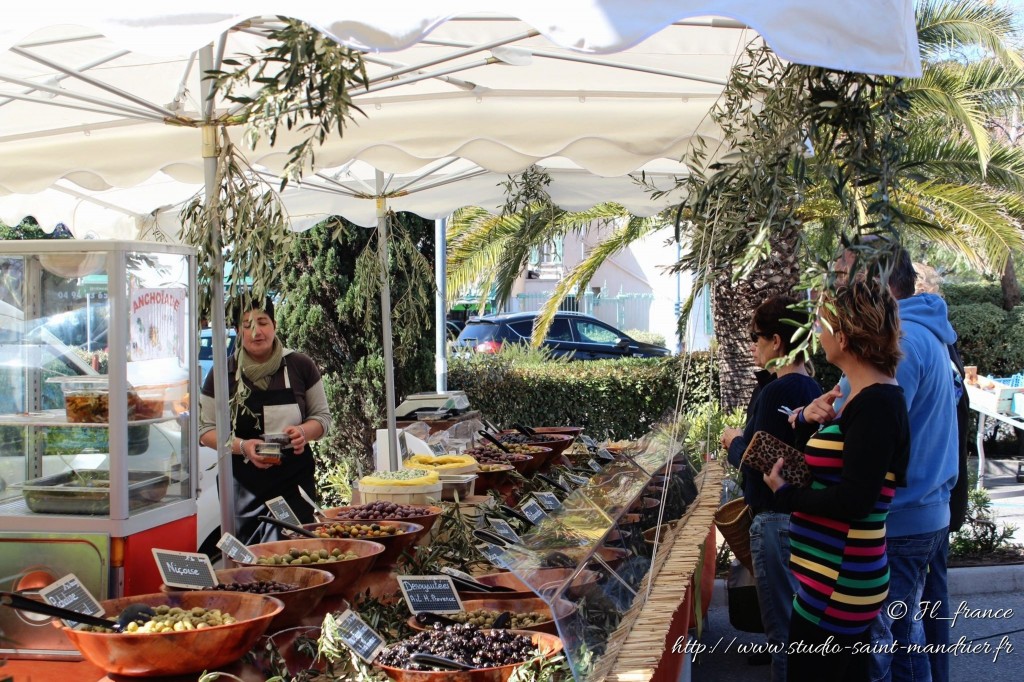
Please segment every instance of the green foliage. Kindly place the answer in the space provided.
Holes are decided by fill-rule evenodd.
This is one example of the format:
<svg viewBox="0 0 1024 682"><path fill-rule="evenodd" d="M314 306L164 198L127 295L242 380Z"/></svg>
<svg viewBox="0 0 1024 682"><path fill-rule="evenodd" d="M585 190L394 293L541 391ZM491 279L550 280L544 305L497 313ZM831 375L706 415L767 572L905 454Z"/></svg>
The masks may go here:
<svg viewBox="0 0 1024 682"><path fill-rule="evenodd" d="M667 347L666 341L664 335L648 331L636 329L629 330L624 330L625 334L638 341L657 345Z"/></svg>
<svg viewBox="0 0 1024 682"><path fill-rule="evenodd" d="M1000 526L996 522L994 513L991 508L991 501L987 490L972 488L969 493L967 519L961 530L951 535L950 542L950 556L963 558L981 556L1008 547L1017 529L1013 524Z"/></svg>
<svg viewBox="0 0 1024 682"><path fill-rule="evenodd" d="M1002 308L1002 290L999 283L972 282L961 284L943 284L941 290L942 295L948 306L963 306L979 304L990 304Z"/></svg>
<svg viewBox="0 0 1024 682"><path fill-rule="evenodd" d="M973 304L950 305L949 318L958 335L960 351L965 363L978 366L979 373L997 376L1008 376L1024 369L1024 307L1018 307L1008 313L992 303L977 303Z"/></svg>
<svg viewBox="0 0 1024 682"><path fill-rule="evenodd" d="M695 353L687 356L653 359L631 359L534 365L515 364L502 355L477 354L466 358L451 358L449 365L449 388L466 392L473 406L501 425L519 422L536 426L566 424L581 426L596 438L627 439L637 438L650 431L654 424L676 409L681 382L686 384L685 403L690 406L714 400L717 393L717 364L708 353Z"/></svg>
<svg viewBox="0 0 1024 682"><path fill-rule="evenodd" d="M368 458L377 428L383 428L386 416L384 371L376 232L339 220L330 220L303 234L293 247L281 287L283 301L277 310L278 332L285 344L307 353L321 370L333 419L332 432L317 445L321 490L338 490L326 481L352 476L373 468ZM392 240L389 246L396 390L398 396L429 389L433 380L433 281L431 263L433 251L433 222L405 214L400 222L394 219Z"/></svg>

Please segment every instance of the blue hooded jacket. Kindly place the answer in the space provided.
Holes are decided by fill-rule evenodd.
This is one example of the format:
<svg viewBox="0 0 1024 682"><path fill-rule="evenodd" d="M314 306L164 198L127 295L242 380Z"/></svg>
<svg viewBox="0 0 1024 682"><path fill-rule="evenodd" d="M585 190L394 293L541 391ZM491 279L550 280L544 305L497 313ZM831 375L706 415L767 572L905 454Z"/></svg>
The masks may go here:
<svg viewBox="0 0 1024 682"><path fill-rule="evenodd" d="M933 294L919 294L898 301L902 339L900 345L903 356L897 367L896 379L903 391L908 408L911 438L911 450L906 476L907 486L897 488L886 522L888 536L897 537L934 532L949 525L949 497L958 476L958 434L954 377L947 345L955 342L956 334L948 320L947 307L943 299ZM844 396L849 394L849 386L844 376L840 385Z"/></svg>

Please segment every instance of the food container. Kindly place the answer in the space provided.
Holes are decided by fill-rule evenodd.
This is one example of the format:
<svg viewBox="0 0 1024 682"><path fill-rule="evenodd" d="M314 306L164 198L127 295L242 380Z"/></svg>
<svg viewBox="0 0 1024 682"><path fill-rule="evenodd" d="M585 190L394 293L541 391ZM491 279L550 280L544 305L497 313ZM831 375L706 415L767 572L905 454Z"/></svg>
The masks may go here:
<svg viewBox="0 0 1024 682"><path fill-rule="evenodd" d="M545 615L548 619L524 629L558 635L557 626L552 611L552 606L539 597L518 599L501 599L497 595L493 598L463 601L463 612L471 612L482 609L500 612L508 611L513 614L524 614L533 612ZM576 605L568 600L560 599L552 603L559 618L563 619L576 611ZM431 629L417 621L415 616L411 616L407 621L408 625L415 630Z"/></svg>
<svg viewBox="0 0 1024 682"><path fill-rule="evenodd" d="M385 549L377 558L373 565L375 569L390 568L394 566L402 555L403 551L413 546L427 532L422 524L390 520L380 520L378 521L355 522L343 521L302 524L304 529L316 532L325 527L329 529L333 524L354 525L366 525L391 526L397 529L396 534L363 537L357 536L350 539L358 539L367 540L383 545ZM341 537L329 531L329 537Z"/></svg>
<svg viewBox="0 0 1024 682"><path fill-rule="evenodd" d="M513 592L494 593L459 589L458 593L463 602L470 600L492 599L500 596L501 599L532 599L538 596L539 592L554 593L571 577L576 569L562 568L541 568L532 572L531 583L538 585L535 589L508 571L474 576L475 580L488 586L498 586L512 588ZM600 576L598 572L585 568L575 578L566 593L569 597L576 598L593 592L597 587L597 582Z"/></svg>
<svg viewBox="0 0 1024 682"><path fill-rule="evenodd" d="M110 513L110 493L109 472L105 470L73 470L26 481L18 485L22 490L26 504L31 511L39 513L106 515ZM135 510L161 501L166 494L170 478L165 474L157 472L128 471L129 484L128 489L130 509Z"/></svg>
<svg viewBox="0 0 1024 682"><path fill-rule="evenodd" d="M328 552L336 548L344 552L350 551L359 554L358 558L335 562L311 564L310 567L330 572L335 576L327 590L328 595L340 594L350 599L355 596L356 582L361 576L372 568L378 556L384 552L385 548L382 544L363 540L339 539L295 539L249 545L248 549L255 555L256 559L288 553L291 549L327 550ZM234 562L239 565L274 569L282 572L291 566L286 565L263 565Z"/></svg>
<svg viewBox="0 0 1024 682"><path fill-rule="evenodd" d="M458 475L454 474L444 474L439 477L442 485L441 499L447 501L455 501L457 494L458 500L463 500L470 496L474 495L475 483L478 474L462 474Z"/></svg>
<svg viewBox="0 0 1024 682"><path fill-rule="evenodd" d="M442 484L439 479L436 483L417 485L370 485L359 483L360 498L364 503L380 501L411 505L426 505L441 498Z"/></svg>
<svg viewBox="0 0 1024 682"><path fill-rule="evenodd" d="M347 521L368 521L375 522L381 520L396 520L414 523L421 525L425 531L429 531L443 510L440 506L418 505L414 508L423 512L399 518L374 519L368 515L360 516L360 512L357 507L345 506L323 509L324 516L332 520L336 519Z"/></svg>
<svg viewBox="0 0 1024 682"><path fill-rule="evenodd" d="M108 674L141 677L183 675L216 669L238 660L251 650L276 615L284 609L281 601L271 596L239 593L206 591L185 591L173 593L155 593L104 601L100 603L107 614L119 614L129 605L143 603L151 606L168 605L188 609L199 607L209 610L217 609L230 614L236 619L235 623L192 630L137 634L93 632L68 628L57 620L53 621L88 661Z"/></svg>
<svg viewBox="0 0 1024 682"><path fill-rule="evenodd" d="M282 455L281 444L274 442L263 442L261 443L257 443L255 450L258 455L265 458L280 460Z"/></svg>
<svg viewBox="0 0 1024 682"><path fill-rule="evenodd" d="M164 415L165 401L165 389L158 387L139 387L129 394L129 412L134 412L133 420L155 419L160 418Z"/></svg>
<svg viewBox="0 0 1024 682"><path fill-rule="evenodd" d="M96 376L52 377L46 382L60 384L63 392L66 416L68 421L74 423L109 423L109 378L103 374ZM132 388L128 394L128 420L135 420L135 411L138 398L137 394Z"/></svg>

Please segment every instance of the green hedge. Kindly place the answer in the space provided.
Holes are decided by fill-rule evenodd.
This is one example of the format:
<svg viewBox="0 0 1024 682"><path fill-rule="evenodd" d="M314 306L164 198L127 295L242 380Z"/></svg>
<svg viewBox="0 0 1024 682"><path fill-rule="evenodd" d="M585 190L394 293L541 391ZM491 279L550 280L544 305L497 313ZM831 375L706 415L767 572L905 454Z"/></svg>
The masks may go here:
<svg viewBox="0 0 1024 682"><path fill-rule="evenodd" d="M502 426L517 422L535 426L552 425L579 425L596 438L628 439L638 437L649 431L653 424L674 412L681 380L685 380L686 389L684 411L687 406L718 399L718 373L716 359L705 352L660 359L627 359L585 362L519 364L499 355L478 354L467 358L451 358L449 366L449 389L466 391L473 407Z"/></svg>
<svg viewBox="0 0 1024 682"><path fill-rule="evenodd" d="M973 282L975 283L955 284L943 285L941 289L942 295L948 306L955 306L979 304L983 303L1001 307L1002 303L1002 291L999 283Z"/></svg>

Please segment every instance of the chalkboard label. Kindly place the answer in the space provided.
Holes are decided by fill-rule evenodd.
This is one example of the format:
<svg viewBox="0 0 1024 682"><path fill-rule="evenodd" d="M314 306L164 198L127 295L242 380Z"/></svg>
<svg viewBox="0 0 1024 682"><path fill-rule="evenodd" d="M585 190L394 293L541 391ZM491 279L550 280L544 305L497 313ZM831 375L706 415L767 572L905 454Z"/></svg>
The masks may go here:
<svg viewBox="0 0 1024 682"><path fill-rule="evenodd" d="M342 642L367 663L371 663L384 647L384 639L364 622L352 610L347 610L338 617L336 622L338 635Z"/></svg>
<svg viewBox="0 0 1024 682"><path fill-rule="evenodd" d="M448 566L444 566L440 568L441 573L469 581L477 581L474 577L469 574L454 568Z"/></svg>
<svg viewBox="0 0 1024 682"><path fill-rule="evenodd" d="M245 545L234 536L229 533L224 533L218 542L216 546L220 549L230 558L236 562L244 564L251 564L256 563L257 558Z"/></svg>
<svg viewBox="0 0 1024 682"><path fill-rule="evenodd" d="M590 448L594 448L599 447L597 443L594 439L587 435L581 434L580 438L584 445Z"/></svg>
<svg viewBox="0 0 1024 682"><path fill-rule="evenodd" d="M280 496L266 501L266 506L275 519L298 526L302 525L302 521L295 514L283 497Z"/></svg>
<svg viewBox="0 0 1024 682"><path fill-rule="evenodd" d="M511 568L511 563L506 557L505 552L501 549L489 544L476 545L477 550L493 565L499 568L507 569Z"/></svg>
<svg viewBox="0 0 1024 682"><path fill-rule="evenodd" d="M521 509L524 515L535 525L547 517L547 514L535 499L530 499L521 506Z"/></svg>
<svg viewBox="0 0 1024 682"><path fill-rule="evenodd" d="M428 444L430 449L435 456L440 456L446 454L446 449L443 443L437 442L439 443L434 443Z"/></svg>
<svg viewBox="0 0 1024 682"><path fill-rule="evenodd" d="M572 474L565 474L566 478L577 486L587 485L590 481L585 477L581 476Z"/></svg>
<svg viewBox="0 0 1024 682"><path fill-rule="evenodd" d="M443 574L433 576L397 576L399 585L411 613L429 612L442 614L457 613L463 610L462 603L458 596L452 578Z"/></svg>
<svg viewBox="0 0 1024 682"><path fill-rule="evenodd" d="M541 506L548 511L558 510L562 505L558 498L554 493L548 492L535 492L533 495Z"/></svg>
<svg viewBox="0 0 1024 682"><path fill-rule="evenodd" d="M153 548L152 551L164 584L171 587L199 590L214 587L219 583L208 556L201 553L189 553Z"/></svg>
<svg viewBox="0 0 1024 682"><path fill-rule="evenodd" d="M38 593L45 601L51 605L94 616L102 616L106 613L97 600L80 581L74 574L70 574L38 591ZM79 624L74 621L62 619L65 625L73 628Z"/></svg>
<svg viewBox="0 0 1024 682"><path fill-rule="evenodd" d="M597 457L607 462L614 461L614 457L610 451L604 448L599 448L596 452Z"/></svg>
<svg viewBox="0 0 1024 682"><path fill-rule="evenodd" d="M488 521L496 533L503 538L508 540L513 543L517 544L521 544L521 540L517 534L505 520L492 517L488 517Z"/></svg>
<svg viewBox="0 0 1024 682"><path fill-rule="evenodd" d="M559 482L562 486L568 490L571 490L576 487L576 486L571 483L567 479L564 475L559 475Z"/></svg>
<svg viewBox="0 0 1024 682"><path fill-rule="evenodd" d="M587 463L591 470L595 472L601 472L601 465L597 463L594 459L590 459Z"/></svg>

